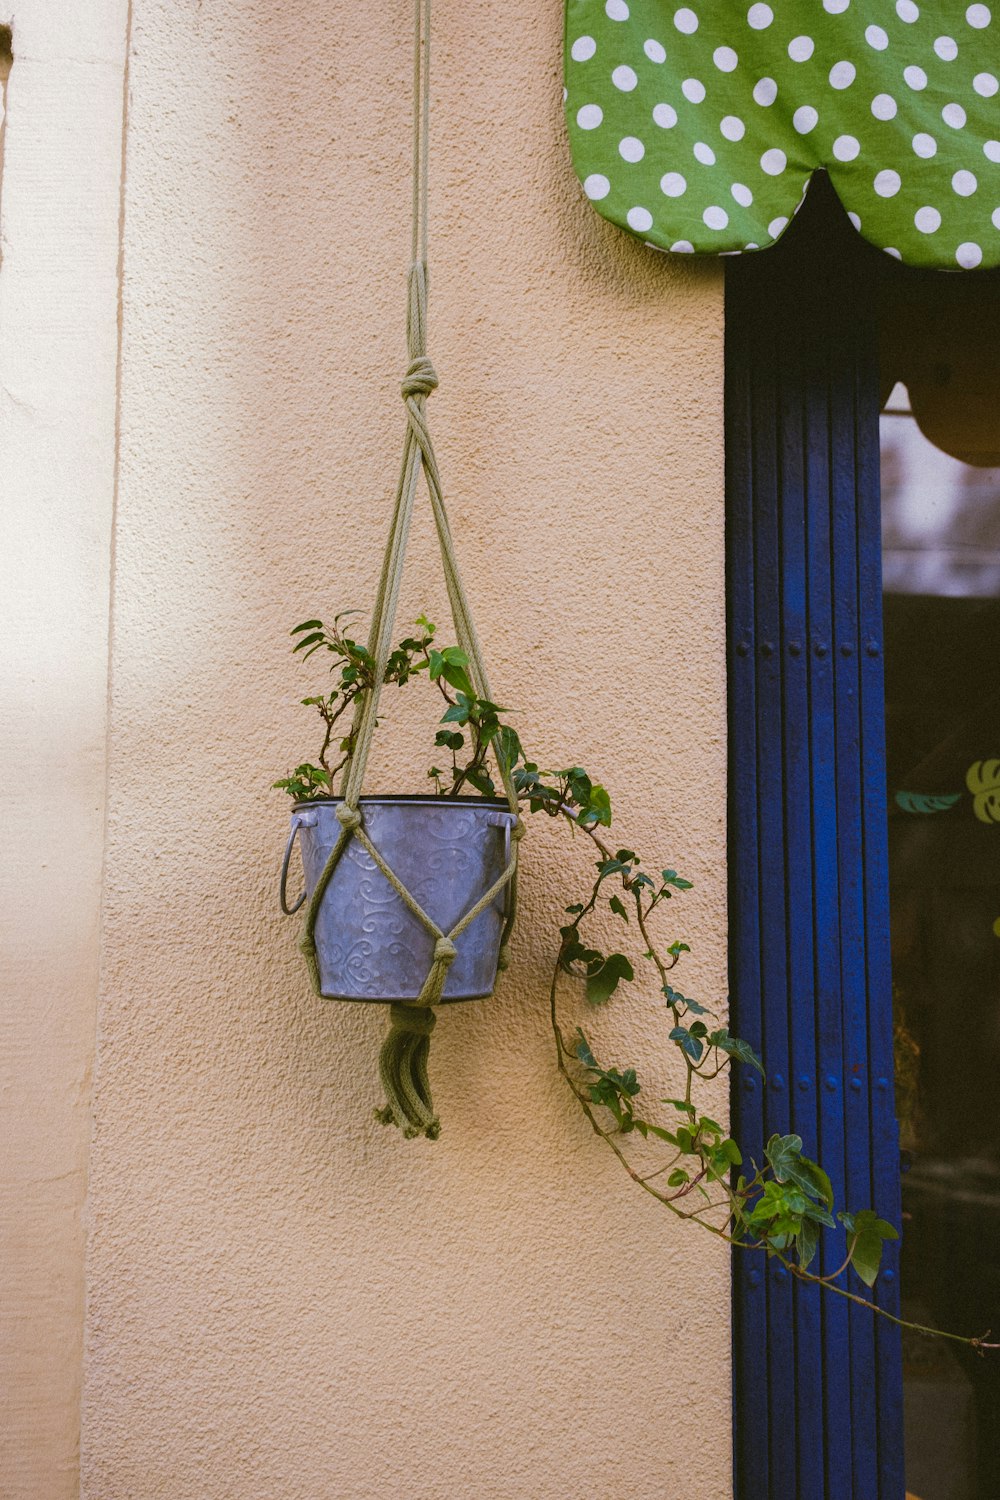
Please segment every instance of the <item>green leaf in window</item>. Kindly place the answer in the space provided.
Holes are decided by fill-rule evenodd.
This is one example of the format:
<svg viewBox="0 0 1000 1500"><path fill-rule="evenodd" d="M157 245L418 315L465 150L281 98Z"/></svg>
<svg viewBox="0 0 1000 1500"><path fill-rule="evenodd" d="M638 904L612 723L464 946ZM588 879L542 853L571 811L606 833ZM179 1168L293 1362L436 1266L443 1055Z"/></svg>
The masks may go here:
<svg viewBox="0 0 1000 1500"><path fill-rule="evenodd" d="M923 794L904 791L897 791L894 800L903 811L916 814L929 814L946 810L960 800L961 794Z"/></svg>

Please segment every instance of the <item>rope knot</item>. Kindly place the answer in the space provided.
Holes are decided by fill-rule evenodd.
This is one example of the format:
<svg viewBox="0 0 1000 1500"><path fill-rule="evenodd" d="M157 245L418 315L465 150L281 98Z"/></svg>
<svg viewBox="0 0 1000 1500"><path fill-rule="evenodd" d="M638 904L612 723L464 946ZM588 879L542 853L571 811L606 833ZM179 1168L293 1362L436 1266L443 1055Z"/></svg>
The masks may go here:
<svg viewBox="0 0 1000 1500"><path fill-rule="evenodd" d="M439 384L438 376L430 359L425 356L418 356L412 360L402 381L401 386L403 399L429 395Z"/></svg>
<svg viewBox="0 0 1000 1500"><path fill-rule="evenodd" d="M345 803L341 803L336 807L335 814L343 829L349 832L355 831L362 823L362 815L358 809L349 806Z"/></svg>
<svg viewBox="0 0 1000 1500"><path fill-rule="evenodd" d="M390 1008L390 1016L391 1024L395 1031L404 1035L429 1037L434 1028L436 1019L433 1010L429 1007L393 1002Z"/></svg>
<svg viewBox="0 0 1000 1500"><path fill-rule="evenodd" d="M519 842L525 834L526 830L524 823L518 815L515 819L511 829L511 839L516 842Z"/></svg>
<svg viewBox="0 0 1000 1500"><path fill-rule="evenodd" d="M435 962L448 966L452 963L457 955L457 949L454 943L448 937L442 937L436 941L434 949L434 958Z"/></svg>

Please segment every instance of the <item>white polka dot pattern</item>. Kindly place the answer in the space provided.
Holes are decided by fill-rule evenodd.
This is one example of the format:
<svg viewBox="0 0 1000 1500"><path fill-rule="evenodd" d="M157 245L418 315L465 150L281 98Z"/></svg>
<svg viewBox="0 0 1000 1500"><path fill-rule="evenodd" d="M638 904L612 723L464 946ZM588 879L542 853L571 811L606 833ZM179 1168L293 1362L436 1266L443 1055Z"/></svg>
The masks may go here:
<svg viewBox="0 0 1000 1500"><path fill-rule="evenodd" d="M954 0L752 0L724 5L707 0L566 0L566 115L574 162L586 196L604 216L660 248L680 253L732 253L766 247L784 231L800 203L812 171L826 168L853 223L871 242L909 263L971 270L1000 264L1000 8Z"/></svg>

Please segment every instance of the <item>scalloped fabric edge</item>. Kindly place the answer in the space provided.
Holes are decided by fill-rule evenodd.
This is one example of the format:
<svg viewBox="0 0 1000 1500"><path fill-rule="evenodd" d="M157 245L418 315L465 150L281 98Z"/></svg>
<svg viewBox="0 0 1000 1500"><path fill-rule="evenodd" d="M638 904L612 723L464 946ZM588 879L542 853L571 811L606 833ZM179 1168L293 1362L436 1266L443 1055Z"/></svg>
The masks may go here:
<svg viewBox="0 0 1000 1500"><path fill-rule="evenodd" d="M656 249L689 254L730 254L765 249L779 239L801 203L814 170L825 169L851 221L867 241L910 265L958 270L1000 266L1000 19L987 4L950 0L770 0L692 0L567 0L565 11L565 113L573 163L587 198L601 215Z"/></svg>

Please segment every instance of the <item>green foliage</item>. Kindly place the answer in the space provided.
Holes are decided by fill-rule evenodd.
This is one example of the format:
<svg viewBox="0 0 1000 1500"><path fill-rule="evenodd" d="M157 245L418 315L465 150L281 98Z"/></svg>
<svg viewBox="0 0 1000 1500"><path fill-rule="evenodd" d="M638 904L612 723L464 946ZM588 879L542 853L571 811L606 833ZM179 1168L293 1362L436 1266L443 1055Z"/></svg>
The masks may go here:
<svg viewBox="0 0 1000 1500"><path fill-rule="evenodd" d="M689 1013L699 1015L711 1014L708 1009L693 999L684 995L666 982L663 986L663 991L671 1008L681 1013Z"/></svg>
<svg viewBox="0 0 1000 1500"><path fill-rule="evenodd" d="M296 768L289 777L281 779L272 784L272 788L286 791L297 801L304 801L319 797L330 795L331 781L328 771L304 762Z"/></svg>
<svg viewBox="0 0 1000 1500"><path fill-rule="evenodd" d="M545 812L553 816L565 814L581 828L610 827L611 807L609 795L601 785L593 783L587 773L577 766L561 770L540 770L537 764L526 760L514 769L514 782L520 798L526 802L531 812Z"/></svg>
<svg viewBox="0 0 1000 1500"><path fill-rule="evenodd" d="M703 1022L696 1022L690 1028L680 1025L673 1027L669 1033L669 1039L677 1044L685 1055L697 1063L701 1060L705 1050L705 1042L701 1039L707 1036L707 1028Z"/></svg>
<svg viewBox="0 0 1000 1500"><path fill-rule="evenodd" d="M374 679L374 663L368 648L351 637L349 623L356 610L337 614L330 629L320 619L310 619L292 628L293 652L305 661L320 653L333 659L328 666L334 682L330 690L302 698L303 705L315 709L323 725L323 737L318 757L319 766L301 765L289 776L273 783L273 788L287 791L296 801L309 797L332 795L335 778L348 762L354 748L355 732L353 725L343 735L337 731L349 713L353 715L363 695L371 689ZM384 682L402 686L428 669L429 651L436 628L422 616L416 623L419 634L403 638L389 655ZM330 751L334 748L340 760L331 766Z"/></svg>
<svg viewBox="0 0 1000 1500"><path fill-rule="evenodd" d="M626 956L620 953L613 953L602 960L589 971L586 984L586 995L589 1002L594 1005L602 1004L610 998L622 980L630 981L634 979L634 971L632 965Z"/></svg>
<svg viewBox="0 0 1000 1500"><path fill-rule="evenodd" d="M495 774L509 774L522 806L531 813L551 816L592 841L597 855L586 896L566 907L552 988L552 1016L561 1068L596 1130L622 1152L617 1139L634 1135L667 1148L667 1161L645 1177L630 1167L633 1178L676 1212L712 1228L736 1245L779 1256L797 1274L832 1283L851 1264L866 1285L875 1283L885 1240L896 1238L896 1230L871 1209L834 1214L834 1192L826 1171L806 1155L799 1135L771 1135L761 1164L746 1164L739 1144L694 1099L696 1085L739 1065L764 1076L763 1062L749 1043L713 1022L711 1009L673 984L668 977L690 946L678 939L661 948L653 934L653 918L667 902L693 888L674 868L646 868L636 851L604 842L613 819L609 793L580 766L545 770L526 756L516 730L501 718L508 710L476 694L466 654L459 647L438 645L435 626L423 616L390 653L385 682L401 686L422 677L437 689L445 704L433 741L449 769L433 766L428 773L438 793L454 794L467 787L488 797L496 794ZM555 1017L559 974L580 980L590 1005L605 1005L638 979L629 955L600 947L583 930L598 912L623 926L622 935L642 944L670 1018L668 1032L684 1082L683 1096L660 1101L671 1111L666 1121L647 1115L636 1068L600 1064L582 1030L568 1050ZM318 765L304 763L274 785L300 800L332 794L334 777L353 753L353 729L343 734L336 728L349 708L353 718L373 683L374 664L368 650L349 635L351 614L339 614L329 630L318 620L307 620L293 630L294 652L309 660L318 653L331 660L332 687L302 700L323 720L324 738ZM843 1265L823 1278L807 1272L818 1252L821 1230L837 1233L838 1221L845 1235ZM941 811L958 799L899 793L896 800L907 812ZM327 753L336 740L341 760L331 767Z"/></svg>
<svg viewBox="0 0 1000 1500"><path fill-rule="evenodd" d="M715 1214L722 1221L714 1227L734 1244L781 1257L797 1274L806 1275L817 1254L822 1230L837 1231L832 1184L824 1168L805 1154L799 1135L772 1135L766 1146L762 1165L751 1164L733 1180L745 1157L740 1147L719 1123L699 1110L692 1093L698 1079L713 1079L731 1065L745 1066L764 1076L763 1063L752 1046L723 1027L711 1025L709 1008L674 985L668 976L689 945L674 941L659 955L649 921L657 906L691 886L671 869L650 875L633 849L607 847L593 827L589 832L600 850L589 897L566 908L570 921L562 927L557 970L584 979L588 1000L603 1002L636 976L625 954L605 954L583 937L583 926L599 908L638 931L648 946L645 956L657 972L671 1022L667 1037L677 1049L686 1082L684 1097L661 1101L682 1118L666 1124L640 1109L641 1088L635 1067L601 1065L581 1032L573 1056L582 1076L577 1084L569 1073L552 1002L561 1064L596 1130L610 1140L635 1134L672 1150L661 1167L643 1177L631 1168L635 1180L684 1217ZM865 1281L877 1274L883 1238L896 1232L867 1209L854 1216L840 1214L840 1222L848 1227L843 1266L820 1281L833 1281L851 1263ZM532 768L526 780L527 796L543 812L554 805L578 824L572 788L587 799L593 785L580 769L538 782ZM610 1115L610 1127L600 1125L601 1112ZM687 1207L693 1196L700 1206Z"/></svg>
<svg viewBox="0 0 1000 1500"><path fill-rule="evenodd" d="M438 795L457 795L467 787L489 798L498 793L489 763L490 755L500 774L512 772L522 753L516 729L500 720L506 709L488 699L478 697L468 671L468 655L457 646L436 646L436 626L421 614L415 623L415 632L402 638L389 654L383 683L400 687L422 676L437 687L446 704L434 740L435 749L444 750L451 761L447 771L433 765L427 773ZM319 653L333 658L329 668L335 680L330 691L307 696L301 702L317 711L324 727L318 769L302 767L272 785L299 800L305 796L332 795L335 779L352 757L355 739L354 723L343 735L337 729L349 711L354 722L363 697L374 685L375 663L368 649L350 635L350 622L357 611L340 612L329 629L318 619L310 619L293 628L293 653L307 660ZM335 766L330 763L331 748L340 756Z"/></svg>
<svg viewBox="0 0 1000 1500"><path fill-rule="evenodd" d="M796 1135L779 1136L773 1135L765 1148L765 1155L777 1180L782 1183L789 1182L831 1207L834 1201L832 1187L828 1175L815 1163L802 1155L802 1139Z"/></svg>
<svg viewBox="0 0 1000 1500"><path fill-rule="evenodd" d="M709 1034L708 1043L733 1059L751 1066L764 1078L765 1074L761 1060L751 1046L741 1038L730 1036L727 1028L721 1028Z"/></svg>
<svg viewBox="0 0 1000 1500"><path fill-rule="evenodd" d="M870 1287L874 1284L880 1268L883 1242L898 1239L898 1232L891 1224L876 1215L874 1211L866 1209L854 1214L840 1213L838 1217L853 1240L851 1262L859 1277Z"/></svg>
<svg viewBox="0 0 1000 1500"><path fill-rule="evenodd" d="M578 1030L577 1056L584 1065L588 1074L587 1090L591 1102L607 1109L612 1113L620 1129L626 1133L635 1128L634 1101L640 1090L635 1070L629 1068L624 1073L614 1069L604 1070L599 1067L582 1030Z"/></svg>
<svg viewBox="0 0 1000 1500"><path fill-rule="evenodd" d="M903 811L918 814L929 814L946 810L960 800L961 794L923 794L900 791L895 794L895 802Z"/></svg>

